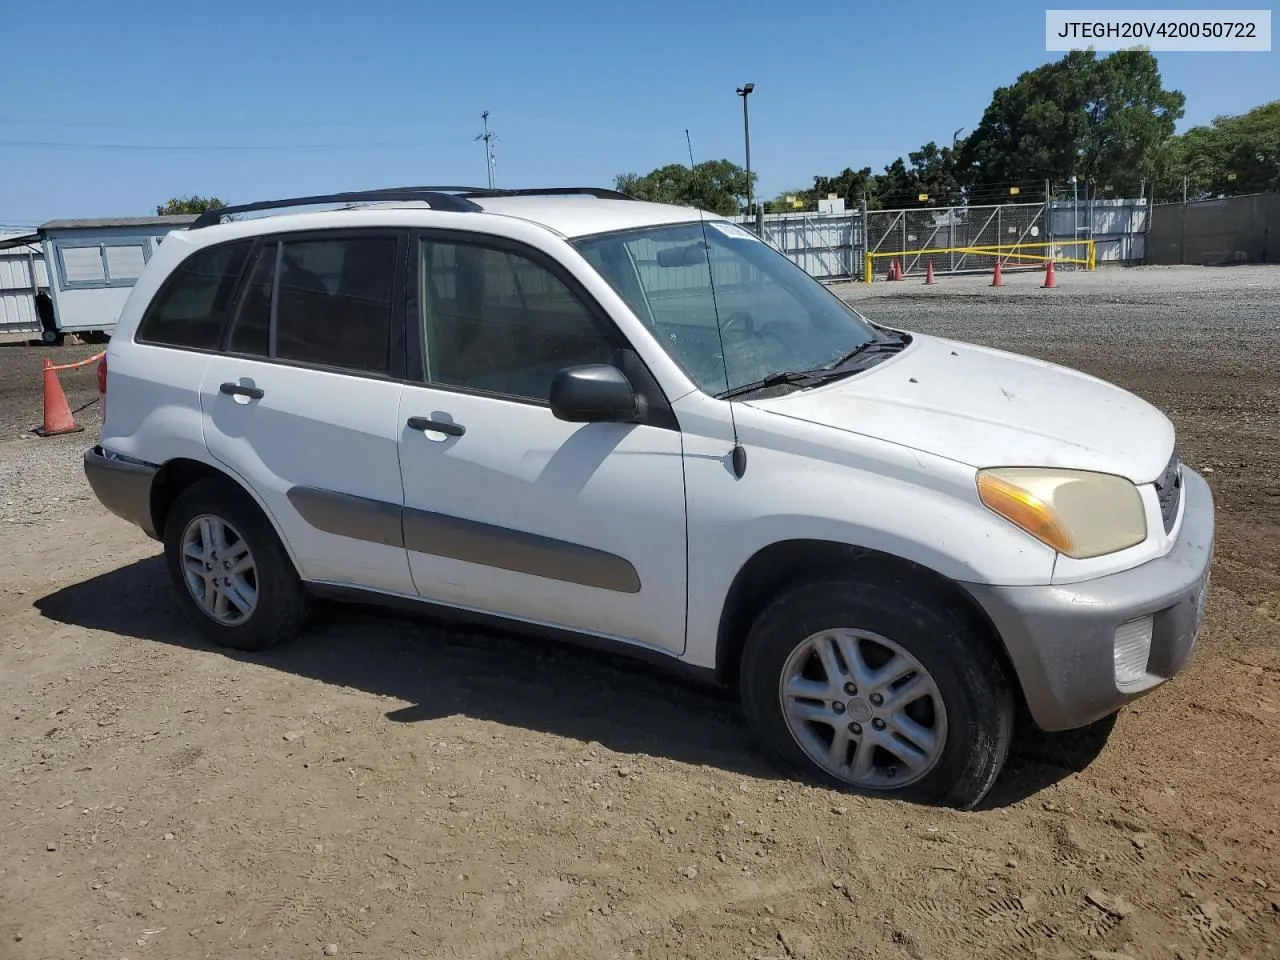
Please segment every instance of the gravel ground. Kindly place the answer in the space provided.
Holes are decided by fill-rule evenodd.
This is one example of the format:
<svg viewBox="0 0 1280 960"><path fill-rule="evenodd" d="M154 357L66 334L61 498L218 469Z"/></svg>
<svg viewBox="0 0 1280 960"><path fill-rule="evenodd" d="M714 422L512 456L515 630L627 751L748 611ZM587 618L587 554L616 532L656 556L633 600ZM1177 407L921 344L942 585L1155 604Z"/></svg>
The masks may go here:
<svg viewBox="0 0 1280 960"><path fill-rule="evenodd" d="M94 442L101 428L101 408L94 365L59 373L59 381L77 423L85 429L81 432L39 439L32 431L43 423L43 360L47 358L57 365L84 360L102 351L104 346L66 345L62 347L32 346L18 341L0 344L0 468L0 524L64 523L75 517L82 504L94 499L82 472L82 451Z"/></svg>
<svg viewBox="0 0 1280 960"><path fill-rule="evenodd" d="M97 405L83 409L84 434L46 440L19 438L39 417L40 348L0 348L0 497L0 703L0 959L151 957L600 957L885 958L1062 957L1259 958L1280 956L1280 379L1280 267L1060 272L1057 290L1040 291L1037 276L1009 275L1002 290L960 277L840 289L873 319L1023 351L1113 380L1162 406L1177 424L1188 461L1207 474L1219 506L1218 545L1206 631L1190 668L1114 721L1070 738L1022 738L986 808L965 814L855 797L779 778L756 757L734 702L627 661L354 608L327 608L307 638L266 655L236 656L201 645L174 606L155 545L89 500L78 458L97 432ZM73 408L91 397L91 375L64 375ZM63 348L57 359L91 354L92 348Z"/></svg>
<svg viewBox="0 0 1280 960"><path fill-rule="evenodd" d="M1044 289L1040 272L1007 274L1003 288L992 288L986 276L944 277L928 287L920 280L833 285L831 289L873 319L1040 356L1051 351L1054 361L1079 365L1079 356L1066 353L1088 345L1104 349L1088 360L1114 369L1139 368L1144 374L1167 362L1163 351L1191 352L1199 363L1214 371L1234 368L1252 377L1273 375L1280 367L1280 315L1274 304L1280 279L1280 266L1254 266L1220 269L1173 267L1112 268L1095 272L1058 272L1056 288Z"/></svg>

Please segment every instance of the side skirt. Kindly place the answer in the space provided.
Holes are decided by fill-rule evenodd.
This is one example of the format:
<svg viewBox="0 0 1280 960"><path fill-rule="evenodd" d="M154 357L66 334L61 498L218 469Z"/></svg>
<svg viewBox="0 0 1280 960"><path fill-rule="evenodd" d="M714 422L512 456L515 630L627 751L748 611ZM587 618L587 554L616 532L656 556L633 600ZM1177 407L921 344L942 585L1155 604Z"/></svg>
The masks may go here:
<svg viewBox="0 0 1280 960"><path fill-rule="evenodd" d="M517 639L535 638L561 645L594 650L648 663L701 686L725 688L714 669L688 664L670 653L638 643L565 629L446 605L414 597L328 583L305 582L305 587L316 597L331 601L393 609L414 617L435 620L445 624L471 627Z"/></svg>

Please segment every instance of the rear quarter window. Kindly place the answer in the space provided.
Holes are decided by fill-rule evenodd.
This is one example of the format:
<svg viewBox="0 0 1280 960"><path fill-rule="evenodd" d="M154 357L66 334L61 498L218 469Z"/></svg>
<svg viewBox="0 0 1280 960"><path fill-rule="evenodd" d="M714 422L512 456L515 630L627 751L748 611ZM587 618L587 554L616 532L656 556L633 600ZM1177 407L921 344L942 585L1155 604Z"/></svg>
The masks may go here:
<svg viewBox="0 0 1280 960"><path fill-rule="evenodd" d="M223 327L233 302L238 279L253 240L245 240L202 249L184 260L165 281L145 312L136 338L140 342L203 350L216 350L219 346Z"/></svg>

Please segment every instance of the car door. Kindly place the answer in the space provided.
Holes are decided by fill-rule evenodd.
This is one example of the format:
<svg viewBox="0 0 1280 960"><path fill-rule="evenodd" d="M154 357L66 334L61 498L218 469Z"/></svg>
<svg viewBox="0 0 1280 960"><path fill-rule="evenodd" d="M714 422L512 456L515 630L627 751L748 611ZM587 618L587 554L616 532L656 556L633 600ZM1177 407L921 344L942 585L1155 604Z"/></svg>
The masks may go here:
<svg viewBox="0 0 1280 960"><path fill-rule="evenodd" d="M260 241L222 352L207 366L200 392L207 450L254 489L274 518L305 579L361 587L413 596L414 589L399 529L403 496L398 459L400 394L403 388L407 231L345 230L269 236Z"/></svg>
<svg viewBox="0 0 1280 960"><path fill-rule="evenodd" d="M422 382L407 384L401 398L401 467L405 492L404 533L413 580L421 597L457 607L638 643L678 654L684 650L686 559L684 485L681 434L656 384L594 302L561 265L541 252L502 238L424 230L415 239L410 336L411 363L416 345L422 356ZM569 423L554 417L548 403L550 378L564 366L618 362L652 402L644 423Z"/></svg>

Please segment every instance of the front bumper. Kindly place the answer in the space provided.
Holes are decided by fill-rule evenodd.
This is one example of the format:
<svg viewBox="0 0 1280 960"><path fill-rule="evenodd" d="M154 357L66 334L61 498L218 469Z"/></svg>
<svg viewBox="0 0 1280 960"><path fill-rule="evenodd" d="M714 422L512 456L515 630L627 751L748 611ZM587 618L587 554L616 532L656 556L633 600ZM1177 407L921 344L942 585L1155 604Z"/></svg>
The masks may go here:
<svg viewBox="0 0 1280 960"><path fill-rule="evenodd" d="M96 497L110 512L139 527L150 537L158 539L152 519L151 504L152 485L159 468L153 465L108 455L99 444L84 452L84 468L87 479Z"/></svg>
<svg viewBox="0 0 1280 960"><path fill-rule="evenodd" d="M1174 676L1187 664L1196 644L1203 619L1214 547L1214 506L1211 489L1200 475L1184 466L1184 515L1178 538L1168 554L1129 570L1076 584L1012 587L967 583L962 585L985 611L1005 644L1035 722L1045 731L1079 728L1111 713ZM1148 615L1152 618L1151 643L1145 673L1135 682L1117 685L1114 648L1117 627Z"/></svg>

